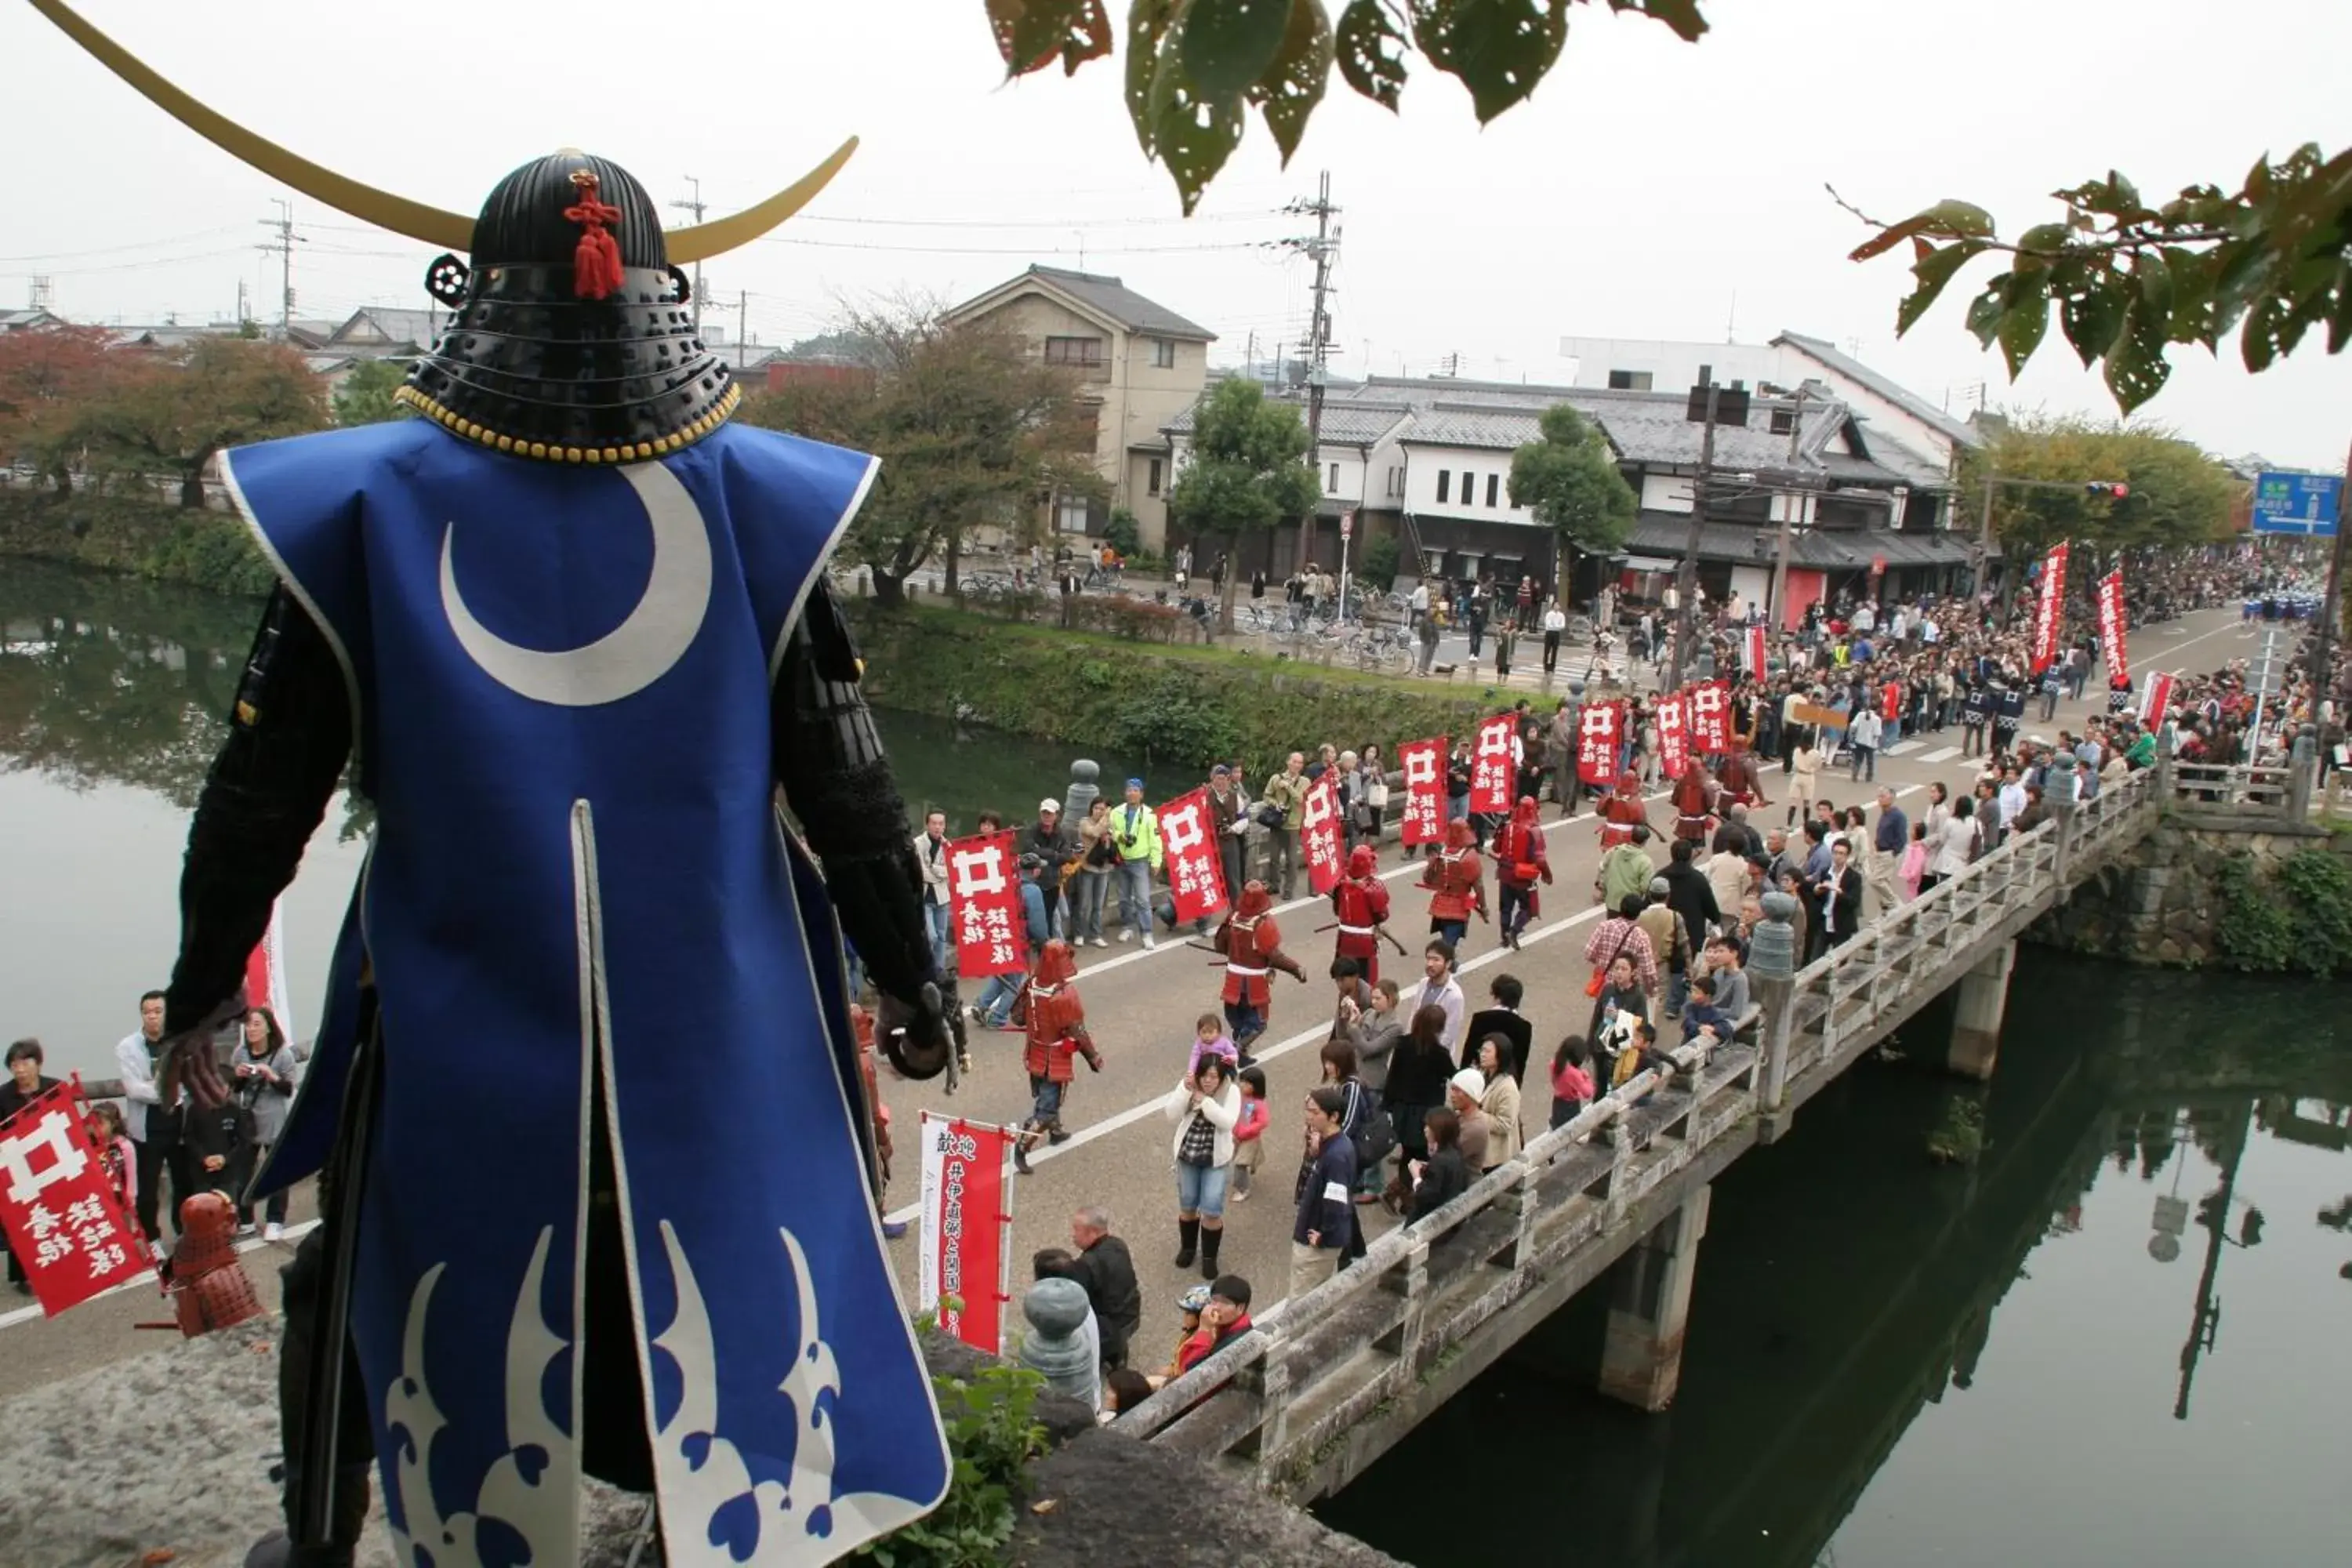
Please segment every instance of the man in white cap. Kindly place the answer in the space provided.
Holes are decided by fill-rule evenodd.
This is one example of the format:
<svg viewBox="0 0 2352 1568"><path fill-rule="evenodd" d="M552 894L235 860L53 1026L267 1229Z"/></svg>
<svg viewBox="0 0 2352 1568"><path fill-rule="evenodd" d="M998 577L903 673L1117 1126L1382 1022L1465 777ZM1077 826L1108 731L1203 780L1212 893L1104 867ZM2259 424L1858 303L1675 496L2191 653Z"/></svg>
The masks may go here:
<svg viewBox="0 0 2352 1568"><path fill-rule="evenodd" d="M1465 1068L1457 1072L1448 1082L1448 1104L1459 1120L1460 1134L1458 1145L1467 1168L1474 1173L1485 1169L1490 1128L1482 1108L1486 1080L1476 1068Z"/></svg>
<svg viewBox="0 0 2352 1568"><path fill-rule="evenodd" d="M1075 837L1060 826L1061 802L1048 796L1038 803L1036 821L1020 844L1022 868L1043 897L1046 935L1066 935L1059 908L1064 868L1077 858L1078 849Z"/></svg>

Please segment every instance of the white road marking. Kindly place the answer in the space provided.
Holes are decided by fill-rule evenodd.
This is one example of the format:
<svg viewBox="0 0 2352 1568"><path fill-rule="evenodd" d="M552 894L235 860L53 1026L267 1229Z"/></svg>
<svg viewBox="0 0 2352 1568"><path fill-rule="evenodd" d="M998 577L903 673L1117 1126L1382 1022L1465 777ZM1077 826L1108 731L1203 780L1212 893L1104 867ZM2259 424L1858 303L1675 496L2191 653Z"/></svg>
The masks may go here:
<svg viewBox="0 0 2352 1568"><path fill-rule="evenodd" d="M1924 763L1938 763L1949 761L1959 754L1960 747L1953 745L1947 745L1923 754L1919 760Z"/></svg>
<svg viewBox="0 0 2352 1568"><path fill-rule="evenodd" d="M0 1313L0 1330L44 1318L43 1310L37 1303ZM96 1300L139 1289L161 1289L152 1279L142 1277L109 1289L89 1299ZM320 1223L313 1219L284 1226L281 1237L281 1243L296 1243ZM236 1242L236 1249L240 1255L279 1244L265 1242L257 1236ZM169 1314L168 1305L163 1308Z"/></svg>
<svg viewBox="0 0 2352 1568"><path fill-rule="evenodd" d="M1916 738L1900 741L1886 748L1884 754L1890 757L1904 755L1919 748L1925 742Z"/></svg>

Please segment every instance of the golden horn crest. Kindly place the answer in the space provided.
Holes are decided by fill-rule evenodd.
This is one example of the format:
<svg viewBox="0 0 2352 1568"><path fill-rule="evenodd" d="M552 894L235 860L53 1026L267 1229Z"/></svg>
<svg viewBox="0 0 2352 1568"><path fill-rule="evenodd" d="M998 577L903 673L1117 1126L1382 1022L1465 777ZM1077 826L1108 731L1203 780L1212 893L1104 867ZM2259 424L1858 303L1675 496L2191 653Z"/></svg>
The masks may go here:
<svg viewBox="0 0 2352 1568"><path fill-rule="evenodd" d="M227 153L282 184L351 216L415 239L457 252L470 253L473 219L378 190L318 165L237 124L176 88L58 0L29 0L32 5L96 59L158 107ZM854 153L858 139L851 137L802 179L757 205L734 216L666 233L666 247L672 264L687 266L743 245L782 224L818 194Z"/></svg>

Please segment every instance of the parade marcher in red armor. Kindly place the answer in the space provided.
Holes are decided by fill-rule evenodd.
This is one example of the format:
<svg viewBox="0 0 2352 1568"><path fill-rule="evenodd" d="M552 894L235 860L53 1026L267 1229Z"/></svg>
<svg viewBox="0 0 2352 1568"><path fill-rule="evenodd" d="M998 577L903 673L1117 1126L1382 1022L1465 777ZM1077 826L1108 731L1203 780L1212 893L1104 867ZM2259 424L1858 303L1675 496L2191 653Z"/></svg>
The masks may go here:
<svg viewBox="0 0 2352 1568"><path fill-rule="evenodd" d="M1520 933L1539 911L1536 883L1552 880L1544 836L1538 825L1538 804L1532 795L1521 796L1514 814L1498 829L1489 847L1496 861L1502 939L1506 945L1517 949Z"/></svg>
<svg viewBox="0 0 2352 1568"><path fill-rule="evenodd" d="M1648 824L1646 806L1642 797L1638 774L1629 768L1620 773L1615 791L1601 802L1597 813L1600 822L1600 847L1603 852L1632 840L1633 826Z"/></svg>
<svg viewBox="0 0 2352 1568"><path fill-rule="evenodd" d="M167 1269L166 1297L173 1302L178 1328L188 1338L235 1326L263 1315L263 1310L233 1243L236 1226L234 1205L225 1194L210 1191L191 1195L181 1206L179 1230Z"/></svg>
<svg viewBox="0 0 2352 1568"><path fill-rule="evenodd" d="M1727 814L1732 805L1758 805L1769 804L1763 795L1757 763L1747 737L1735 733L1730 742L1730 748L1722 764L1718 779L1718 808Z"/></svg>
<svg viewBox="0 0 2352 1568"><path fill-rule="evenodd" d="M1696 756L1686 759L1682 775L1673 785L1671 800L1675 814L1675 838L1704 844L1710 835L1717 792L1715 783Z"/></svg>
<svg viewBox="0 0 2352 1568"><path fill-rule="evenodd" d="M1431 933L1442 936L1458 950L1466 937L1468 920L1474 911L1482 921L1489 919L1483 885L1483 859L1477 851L1475 831L1467 821L1458 820L1449 824L1444 849L1426 862L1420 887L1431 892L1429 913Z"/></svg>
<svg viewBox="0 0 2352 1568"><path fill-rule="evenodd" d="M1213 936L1213 947L1225 960L1222 995L1224 1014L1236 1050L1246 1058L1251 1043L1265 1033L1270 1010L1270 972L1278 969L1303 982L1305 975L1299 964L1281 951L1279 930L1271 913L1272 899L1265 883L1251 879Z"/></svg>
<svg viewBox="0 0 2352 1568"><path fill-rule="evenodd" d="M1377 984L1381 931L1390 914L1390 894L1377 874L1377 853L1370 844L1359 845L1349 855L1347 876L1334 887L1330 895L1338 924L1336 956L1354 959L1365 984Z"/></svg>
<svg viewBox="0 0 2352 1568"><path fill-rule="evenodd" d="M1062 1127L1061 1112L1075 1073L1075 1058L1083 1055L1092 1071L1100 1071L1102 1059L1085 1025L1083 1005L1075 984L1076 966L1069 943L1056 938L1045 943L1024 992L1026 1015L1025 1064L1033 1097L1033 1109L1015 1146L1015 1166L1023 1174L1031 1173L1025 1153L1041 1141L1065 1142L1070 1134Z"/></svg>

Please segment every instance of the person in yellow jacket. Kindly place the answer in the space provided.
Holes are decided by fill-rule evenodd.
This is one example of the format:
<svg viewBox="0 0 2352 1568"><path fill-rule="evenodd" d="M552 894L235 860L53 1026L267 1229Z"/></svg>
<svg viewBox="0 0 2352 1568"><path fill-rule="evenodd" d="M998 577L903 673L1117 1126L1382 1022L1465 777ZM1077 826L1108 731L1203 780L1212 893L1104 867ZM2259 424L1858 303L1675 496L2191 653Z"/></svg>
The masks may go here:
<svg viewBox="0 0 2352 1568"><path fill-rule="evenodd" d="M1124 805L1111 809L1109 836L1119 858L1115 873L1122 921L1129 926L1120 935L1120 942L1127 942L1139 933L1146 951L1154 948L1152 890L1154 876L1162 868L1164 853L1156 814L1144 803L1143 781L1132 777L1126 782Z"/></svg>

